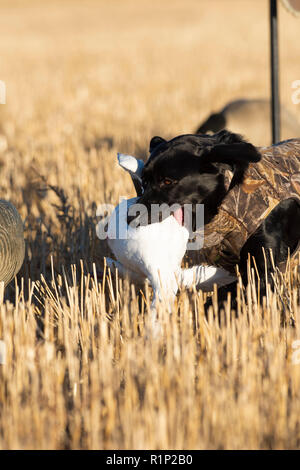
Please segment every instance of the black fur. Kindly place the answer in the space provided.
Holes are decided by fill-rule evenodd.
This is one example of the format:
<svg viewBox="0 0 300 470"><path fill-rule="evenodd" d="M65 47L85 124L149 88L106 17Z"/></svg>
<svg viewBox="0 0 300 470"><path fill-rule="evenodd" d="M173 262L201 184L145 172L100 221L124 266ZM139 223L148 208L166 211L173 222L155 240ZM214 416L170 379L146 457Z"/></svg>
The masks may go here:
<svg viewBox="0 0 300 470"><path fill-rule="evenodd" d="M164 140L160 137L154 137L150 144L150 156L144 168L142 177L144 192L139 202L145 205L150 213L151 204L159 204L166 203L171 206L173 204L204 204L205 210L205 224L209 222L216 214L228 190L241 183L250 162L254 163L259 161L261 157L256 148L238 135L224 130L212 135L181 135L169 141ZM239 267L244 283L247 284L247 263L248 255L254 256L261 280L261 293L265 292L265 259L262 248L264 247L267 255L267 262L270 274L272 270L272 265L269 254L269 248L272 248L275 265L287 259L288 251L292 253L300 239L300 207L297 201L293 199L289 199L282 202L273 210L256 231L247 241L241 250ZM229 189L224 188L224 171L229 168L234 174ZM227 297L228 290L235 292L235 283L219 290L219 301ZM164 184L167 177L168 184Z"/></svg>
<svg viewBox="0 0 300 470"><path fill-rule="evenodd" d="M212 136L202 135L183 135L167 141L159 137L152 138L150 145L151 154L145 165L142 176L144 192L138 203L145 205L149 217L148 222L150 224L151 204L160 204L165 203L170 206L175 203L182 205L187 204L205 204L205 223L207 223L217 214L218 208L226 194L224 183L224 173L226 169L231 169L234 175L231 184L230 189L241 182L250 162L256 162L260 160L260 155L254 146L246 142L238 135L224 130ZM128 223L131 223L134 217L128 217ZM169 184L163 184L167 177Z"/></svg>

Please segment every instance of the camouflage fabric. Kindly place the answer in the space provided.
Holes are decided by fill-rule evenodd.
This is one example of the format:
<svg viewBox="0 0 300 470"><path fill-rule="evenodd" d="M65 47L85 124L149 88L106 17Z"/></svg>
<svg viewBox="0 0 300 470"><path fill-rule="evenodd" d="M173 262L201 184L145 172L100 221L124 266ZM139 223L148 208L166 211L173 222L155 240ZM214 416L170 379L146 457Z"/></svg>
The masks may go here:
<svg viewBox="0 0 300 470"><path fill-rule="evenodd" d="M262 222L276 206L282 200L293 197L300 201L300 138L298 139L291 139L272 146L259 148L262 158L260 162L250 165L242 184L232 189L225 198L217 214L210 223L205 226L204 233L204 248L199 252L198 262L204 262L222 267L234 273L236 264L239 260L239 253L246 240L253 234Z"/></svg>

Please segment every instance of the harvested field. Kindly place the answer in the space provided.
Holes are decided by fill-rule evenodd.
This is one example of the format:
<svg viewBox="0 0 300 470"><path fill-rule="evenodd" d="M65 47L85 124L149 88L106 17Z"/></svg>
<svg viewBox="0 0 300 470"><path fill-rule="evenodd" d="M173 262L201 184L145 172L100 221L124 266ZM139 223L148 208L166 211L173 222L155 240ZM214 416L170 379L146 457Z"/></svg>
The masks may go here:
<svg viewBox="0 0 300 470"><path fill-rule="evenodd" d="M0 79L6 83L6 104L0 104L0 142L1 198L12 200L25 222L26 258L17 280L1 293L0 318L0 340L6 344L6 362L0 365L0 449L295 449L300 447L300 349L299 260L282 275L278 274L276 293L257 301L257 281L254 276L246 294L240 292L238 319L227 309L218 321L212 309L208 320L204 315L202 292L181 292L172 316L163 308L159 311L163 332L157 339L149 334L147 309L151 296L150 290L140 293L127 283L100 274L104 266L103 257L109 254L106 244L95 237L96 209L102 203L118 204L120 196L134 196L132 181L116 164L117 151L146 158L150 137L158 134L166 138L193 131L208 114L232 99L265 97L269 94L268 1L202 0L153 0L85 0L41 1L2 0L0 8ZM292 103L292 83L299 78L299 21L280 8L281 97L285 106L300 119L300 106Z"/></svg>

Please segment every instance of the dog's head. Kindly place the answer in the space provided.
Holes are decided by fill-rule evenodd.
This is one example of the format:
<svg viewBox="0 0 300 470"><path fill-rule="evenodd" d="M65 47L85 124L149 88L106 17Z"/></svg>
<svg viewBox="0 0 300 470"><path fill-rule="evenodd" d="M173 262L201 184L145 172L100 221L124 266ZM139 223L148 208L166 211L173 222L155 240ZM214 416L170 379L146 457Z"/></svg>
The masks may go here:
<svg viewBox="0 0 300 470"><path fill-rule="evenodd" d="M217 212L220 205L229 190L242 182L245 172L251 162L258 162L261 157L259 153L253 145L243 140L241 136L224 130L212 135L181 135L168 141L160 137L152 137L150 144L150 156L143 169L141 176L144 191L138 203L145 205L150 213L152 204L160 204L165 203L169 205L178 204L182 206L186 204L204 204L205 210L205 223L208 223ZM230 180L228 184L228 174Z"/></svg>

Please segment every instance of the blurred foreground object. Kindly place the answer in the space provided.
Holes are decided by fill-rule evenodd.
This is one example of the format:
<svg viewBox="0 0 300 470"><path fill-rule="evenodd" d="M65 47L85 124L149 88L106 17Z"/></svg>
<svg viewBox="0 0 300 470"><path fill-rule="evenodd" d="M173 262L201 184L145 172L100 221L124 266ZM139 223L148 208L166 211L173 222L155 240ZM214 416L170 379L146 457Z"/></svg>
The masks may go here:
<svg viewBox="0 0 300 470"><path fill-rule="evenodd" d="M23 227L23 223L19 214L14 205L8 201L0 200L0 281L4 282L4 286L6 287L10 281L14 278L20 269L23 263L25 251L25 247Z"/></svg>

